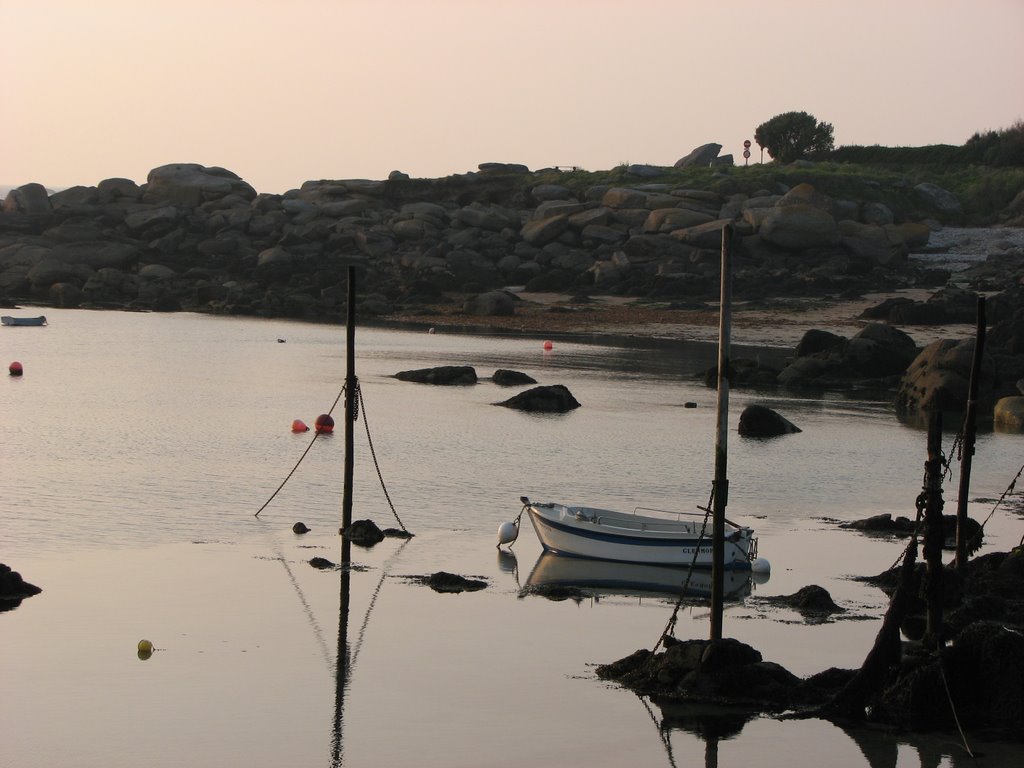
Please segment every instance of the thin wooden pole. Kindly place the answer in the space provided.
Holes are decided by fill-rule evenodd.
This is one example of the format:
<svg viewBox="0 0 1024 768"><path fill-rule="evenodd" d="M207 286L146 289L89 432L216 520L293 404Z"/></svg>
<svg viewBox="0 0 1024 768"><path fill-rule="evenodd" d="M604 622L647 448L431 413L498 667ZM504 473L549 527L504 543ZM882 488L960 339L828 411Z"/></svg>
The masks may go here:
<svg viewBox="0 0 1024 768"><path fill-rule="evenodd" d="M943 476L941 450L942 428L942 415L939 410L931 414L928 430L925 493L925 529L923 549L926 568L924 591L926 606L926 644L936 648L941 647L942 625L943 580L942 547L944 543L942 481Z"/></svg>
<svg viewBox="0 0 1024 768"><path fill-rule="evenodd" d="M728 423L729 380L731 365L730 352L732 283L731 248L732 227L727 224L722 231L721 265L720 321L717 379L717 416L712 541L712 574L710 639L714 641L722 638L724 601L724 539L725 511L728 501L727 449Z"/></svg>
<svg viewBox="0 0 1024 768"><path fill-rule="evenodd" d="M345 397L344 402L345 437L343 511L342 530L347 532L352 522L352 491L354 468L354 428L357 381L355 373L355 267L349 266L348 272ZM350 557L350 541L347 535L343 537L342 551L343 567L347 567Z"/></svg>
<svg viewBox="0 0 1024 768"><path fill-rule="evenodd" d="M355 316L356 290L355 267L349 266L347 276L346 367L344 408L345 438L342 524L341 569L339 600L339 621L335 676L336 680L334 728L332 733L331 768L340 768L344 762L343 728L344 722L344 707L350 670L349 648L347 639L350 607L351 541L347 534L352 522L352 499L354 464L354 429L357 380L355 373Z"/></svg>
<svg viewBox="0 0 1024 768"><path fill-rule="evenodd" d="M975 342L963 431L962 454L957 507L956 555L955 561L957 575L965 576L967 563L967 508L970 490L970 480L973 457L975 451L977 399L986 332L985 297L979 297L977 304L977 321Z"/></svg>

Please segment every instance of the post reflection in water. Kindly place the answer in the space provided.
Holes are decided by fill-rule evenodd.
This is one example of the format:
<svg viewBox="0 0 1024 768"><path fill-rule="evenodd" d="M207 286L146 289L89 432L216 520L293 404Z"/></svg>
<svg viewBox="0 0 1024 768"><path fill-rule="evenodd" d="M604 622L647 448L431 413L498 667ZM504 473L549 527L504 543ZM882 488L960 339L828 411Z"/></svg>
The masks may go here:
<svg viewBox="0 0 1024 768"><path fill-rule="evenodd" d="M676 767L670 736L672 730L683 730L698 736L705 744L705 768L717 768L719 764L718 759L718 746L720 740L728 740L738 735L747 723L757 717L756 713L746 710L680 701L660 701L654 702L661 712L661 720L657 718L645 698L640 696L640 700L656 725L670 764L672 768Z"/></svg>
<svg viewBox="0 0 1024 768"><path fill-rule="evenodd" d="M351 669L348 641L348 627L350 607L351 573L351 541L343 535L342 540L342 560L340 570L339 619L337 652L335 664L335 676L336 682L334 719L331 743L331 767L342 766L344 761L343 742L343 720L346 689Z"/></svg>
<svg viewBox="0 0 1024 768"><path fill-rule="evenodd" d="M336 768L344 764L343 734L344 710L348 685L357 662L371 614L375 606L383 585L392 567L412 539L405 539L382 567L380 576L369 602L354 644L349 644L349 626L351 579L353 564L351 560L351 543L346 537L342 537L342 554L340 570L339 617L337 651L334 671L335 675L335 706L331 742L331 767Z"/></svg>

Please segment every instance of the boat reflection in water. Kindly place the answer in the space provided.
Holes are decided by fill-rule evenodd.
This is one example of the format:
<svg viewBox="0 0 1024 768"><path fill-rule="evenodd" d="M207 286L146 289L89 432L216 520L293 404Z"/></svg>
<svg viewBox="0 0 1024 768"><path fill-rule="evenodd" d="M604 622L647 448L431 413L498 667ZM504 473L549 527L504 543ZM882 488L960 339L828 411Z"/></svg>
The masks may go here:
<svg viewBox="0 0 1024 768"><path fill-rule="evenodd" d="M663 595L676 598L683 592L687 597L710 598L712 578L711 570L671 566L619 562L567 556L545 552L540 555L527 580L524 591L530 593L544 594L559 590L576 589L610 595L631 596ZM725 570L723 576L725 598L738 599L750 594L754 583L762 583L768 578L768 574L754 574L749 571Z"/></svg>

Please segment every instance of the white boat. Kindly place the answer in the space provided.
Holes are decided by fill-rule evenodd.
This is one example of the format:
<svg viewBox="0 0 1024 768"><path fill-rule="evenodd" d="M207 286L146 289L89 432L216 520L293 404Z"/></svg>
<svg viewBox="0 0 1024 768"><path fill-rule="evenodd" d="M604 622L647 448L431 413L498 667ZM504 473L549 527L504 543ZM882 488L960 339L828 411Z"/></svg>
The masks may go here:
<svg viewBox="0 0 1024 768"><path fill-rule="evenodd" d="M711 593L711 572L706 569L690 569L686 567L617 562L578 557L568 557L543 551L534 566L526 583L528 589L537 590L548 588L576 588L589 590L608 595L635 596L654 594L677 597L683 590L688 597L710 598ZM749 594L753 584L751 572L733 569L724 574L724 596L732 598L739 598Z"/></svg>
<svg viewBox="0 0 1024 768"><path fill-rule="evenodd" d="M713 557L711 522L705 514L663 511L637 507L631 514L590 507L548 502L532 502L526 497L521 497L524 508L545 551L572 556L623 562L711 568ZM724 567L728 570L751 570L757 555L757 540L752 529L726 521L724 540Z"/></svg>
<svg viewBox="0 0 1024 768"><path fill-rule="evenodd" d="M522 515L526 512L545 551L562 555L620 562L712 569L712 638L721 638L722 598L724 594L724 571L768 572L770 564L757 558L757 540L752 529L726 520L724 515L728 497L727 454L730 328L731 322L731 272L730 243L733 228L727 225L722 229L722 253L719 351L717 371L717 422L715 448L715 469L712 502L704 514L666 511L637 507L631 513L552 502L532 502L525 496L521 497L523 508L515 522L501 524L499 528L499 546L516 540Z"/></svg>
<svg viewBox="0 0 1024 768"><path fill-rule="evenodd" d="M35 317L26 317L4 316L0 317L0 322L5 326L43 326L47 324L47 320L45 316L40 315Z"/></svg>

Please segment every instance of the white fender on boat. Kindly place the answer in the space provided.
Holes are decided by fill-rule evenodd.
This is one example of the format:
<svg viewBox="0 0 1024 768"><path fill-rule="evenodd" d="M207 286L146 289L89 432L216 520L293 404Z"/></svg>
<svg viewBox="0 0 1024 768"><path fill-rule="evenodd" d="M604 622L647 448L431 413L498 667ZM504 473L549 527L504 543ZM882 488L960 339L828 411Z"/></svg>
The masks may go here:
<svg viewBox="0 0 1024 768"><path fill-rule="evenodd" d="M758 583L762 583L767 580L770 575L771 569L770 562L763 558L759 557L752 561L751 566L752 573L754 577L754 581Z"/></svg>
<svg viewBox="0 0 1024 768"><path fill-rule="evenodd" d="M505 522L500 525L498 531L498 547L504 544L511 544L515 542L519 533L519 526L514 522Z"/></svg>

